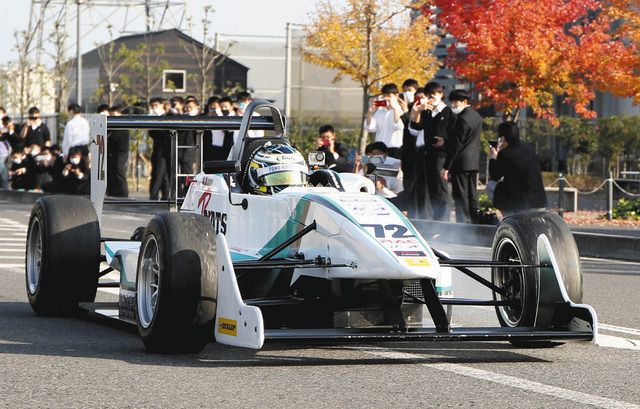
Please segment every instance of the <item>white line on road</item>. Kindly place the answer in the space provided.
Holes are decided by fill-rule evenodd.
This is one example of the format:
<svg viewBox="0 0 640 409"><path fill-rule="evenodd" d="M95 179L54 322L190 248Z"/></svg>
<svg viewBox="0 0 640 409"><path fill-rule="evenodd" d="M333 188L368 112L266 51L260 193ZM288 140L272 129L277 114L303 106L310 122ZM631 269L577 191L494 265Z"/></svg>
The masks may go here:
<svg viewBox="0 0 640 409"><path fill-rule="evenodd" d="M15 242L15 240L12 240L12 242L6 242L0 243L0 247L2 248L11 247L20 247L24 248L26 247L25 243L19 242ZM1 238L0 240L1 242Z"/></svg>
<svg viewBox="0 0 640 409"><path fill-rule="evenodd" d="M598 325L599 329L604 330L623 333L631 335L636 335L640 336L640 330L638 329L623 327L599 323Z"/></svg>
<svg viewBox="0 0 640 409"><path fill-rule="evenodd" d="M601 334L598 334L597 339L597 345L601 347L606 347L620 349L636 350L640 351L640 340L619 337Z"/></svg>
<svg viewBox="0 0 640 409"><path fill-rule="evenodd" d="M0 237L0 242L10 242L14 243L18 242L18 240L20 239L16 238ZM24 242L23 245L25 244Z"/></svg>
<svg viewBox="0 0 640 409"><path fill-rule="evenodd" d="M502 374L458 364L446 363L421 363L420 366L438 370L485 381L496 383L514 388L549 396L582 404L605 408L628 409L640 409L640 405L598 396L559 387L548 385L522 378ZM400 352L382 348L365 349L365 351L373 355L387 359L397 359L408 360L425 359L419 355Z"/></svg>
<svg viewBox="0 0 640 409"><path fill-rule="evenodd" d="M24 268L24 264L16 264L4 263L0 263L0 268L6 268L10 269L17 268Z"/></svg>
<svg viewBox="0 0 640 409"><path fill-rule="evenodd" d="M2 255L1 257L0 255L0 259L20 259L24 260L25 258L25 256L24 255L20 256L6 256Z"/></svg>
<svg viewBox="0 0 640 409"><path fill-rule="evenodd" d="M7 252L23 252L25 251L24 247L22 248L0 248L0 253Z"/></svg>

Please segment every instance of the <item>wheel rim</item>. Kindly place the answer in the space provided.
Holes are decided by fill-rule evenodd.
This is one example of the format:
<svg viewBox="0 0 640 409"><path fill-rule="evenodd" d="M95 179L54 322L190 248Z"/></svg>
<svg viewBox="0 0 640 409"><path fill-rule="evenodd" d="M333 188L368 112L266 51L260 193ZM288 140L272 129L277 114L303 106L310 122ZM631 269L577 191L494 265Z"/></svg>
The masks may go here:
<svg viewBox="0 0 640 409"><path fill-rule="evenodd" d="M30 233L28 241L26 262L27 261L26 271L28 291L32 296L37 290L39 285L42 261L42 230L38 219L34 218L31 223Z"/></svg>
<svg viewBox="0 0 640 409"><path fill-rule="evenodd" d="M522 319L523 313L523 300L525 288L524 273L522 268L514 267L502 267L493 269L494 284L507 291L505 295L494 293L496 301L509 301L510 305L498 306L497 308L500 315L505 323L510 327L515 327L519 325ZM507 262L514 262L522 264L520 255L515 244L512 240L505 238L498 244L496 255L496 261Z"/></svg>
<svg viewBox="0 0 640 409"><path fill-rule="evenodd" d="M137 296L138 318L141 325L145 328L149 326L155 314L159 295L160 273L160 254L156 238L152 235L148 236L143 251L137 285Z"/></svg>

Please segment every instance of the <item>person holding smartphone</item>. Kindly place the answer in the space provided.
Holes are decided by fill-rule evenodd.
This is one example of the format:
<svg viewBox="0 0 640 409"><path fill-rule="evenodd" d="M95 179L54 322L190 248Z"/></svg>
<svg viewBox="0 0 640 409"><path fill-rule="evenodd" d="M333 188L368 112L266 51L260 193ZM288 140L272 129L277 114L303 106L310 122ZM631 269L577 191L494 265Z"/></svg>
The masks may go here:
<svg viewBox="0 0 640 409"><path fill-rule="evenodd" d="M22 136L25 141L25 147L33 144L37 144L41 147L47 146L51 146L51 138L50 131L46 124L42 123L40 111L36 106L29 108L28 113L28 118L25 124L22 128Z"/></svg>
<svg viewBox="0 0 640 409"><path fill-rule="evenodd" d="M387 147L389 152L389 156L398 159L400 158L400 149L402 145L403 137L404 124L401 118L408 109L407 103L403 99L399 97L399 90L396 84L391 83L383 85L380 96L372 102L367 114L364 124L365 130L371 133L375 133L375 141L384 143Z"/></svg>
<svg viewBox="0 0 640 409"><path fill-rule="evenodd" d="M495 188L493 200L493 205L501 211L503 215L543 209L548 205L547 198L542 179L540 162L533 148L526 144L521 143L517 123L510 121L499 124L498 133L499 138L497 146L490 146L489 157L489 171L491 179L498 182Z"/></svg>
<svg viewBox="0 0 640 409"><path fill-rule="evenodd" d="M441 178L440 174L446 160L449 134L455 122L456 118L450 107L444 103L444 87L436 82L428 82L424 88L425 98L414 104L411 116L410 131L416 138L416 184L415 205L418 212L418 217L429 218L440 221L449 221L452 201L447 181Z"/></svg>

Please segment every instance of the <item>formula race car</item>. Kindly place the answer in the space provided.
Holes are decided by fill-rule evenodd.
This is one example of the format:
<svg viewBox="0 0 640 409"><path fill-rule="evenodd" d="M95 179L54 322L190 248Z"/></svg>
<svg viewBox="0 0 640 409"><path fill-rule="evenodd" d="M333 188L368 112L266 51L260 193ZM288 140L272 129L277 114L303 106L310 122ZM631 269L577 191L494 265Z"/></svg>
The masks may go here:
<svg viewBox="0 0 640 409"><path fill-rule="evenodd" d="M582 280L579 253L570 231L559 217L549 212L509 216L500 223L493 243L492 261L456 260L430 246L416 228L393 204L376 194L370 179L353 174L340 174L321 168L309 172L304 157L288 142L280 112L267 101L254 100L242 118L117 117L89 116L93 143L91 147L93 159L91 197L48 196L38 199L31 214L27 235L26 286L30 304L38 315L51 315L87 310L136 325L147 350L165 353L190 353L200 351L208 341L257 349L270 340L359 340L363 341L404 340L507 340L514 344L536 346L571 340L595 341L598 321L592 308L581 304ZM177 153L176 131L226 130L239 132L228 160L201 163L204 170L191 179L178 212L157 213L145 227L132 228L129 241L101 237L100 223L106 188L106 138L110 129L141 129L170 130ZM465 328L451 326L451 305L494 305L501 327ZM493 299L455 299L452 284L452 271L464 274L491 289ZM94 303L97 287L114 285L98 280L111 271L119 271L119 302ZM469 269L475 267L492 269L491 282ZM102 261L109 266L100 271ZM268 114L254 115L260 109Z"/></svg>

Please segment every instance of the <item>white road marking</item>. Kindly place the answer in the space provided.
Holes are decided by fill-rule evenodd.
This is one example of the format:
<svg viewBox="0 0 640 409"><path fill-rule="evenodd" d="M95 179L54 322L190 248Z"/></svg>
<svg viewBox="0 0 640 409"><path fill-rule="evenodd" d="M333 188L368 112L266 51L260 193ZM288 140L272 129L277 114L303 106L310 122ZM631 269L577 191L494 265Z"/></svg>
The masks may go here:
<svg viewBox="0 0 640 409"><path fill-rule="evenodd" d="M15 242L15 240L11 241L13 242L6 242L0 243L0 248L13 247L19 247L26 248L26 243L19 242ZM3 240L1 239L0 239L1 242Z"/></svg>
<svg viewBox="0 0 640 409"><path fill-rule="evenodd" d="M640 336L640 330L638 329L623 327L599 323L598 325L599 329L604 330L623 333L631 335L636 335Z"/></svg>
<svg viewBox="0 0 640 409"><path fill-rule="evenodd" d="M118 289L120 288L98 288L99 291L115 295L119 295L120 290Z"/></svg>
<svg viewBox="0 0 640 409"><path fill-rule="evenodd" d="M16 238L0 237L0 242L9 242L16 243L18 239ZM21 243L24 245L27 243L25 242L26 243Z"/></svg>
<svg viewBox="0 0 640 409"><path fill-rule="evenodd" d="M11 269L16 268L24 268L24 264L16 264L4 263L0 263L0 268L7 268Z"/></svg>
<svg viewBox="0 0 640 409"><path fill-rule="evenodd" d="M446 363L421 363L417 365L476 379L495 383L539 394L570 401L581 404L594 406L602 408L631 409L640 409L640 405L599 396L545 384L518 377L511 376L458 364ZM373 348L364 350L364 351L376 356L387 359L416 360L425 358L419 355L400 352L382 348Z"/></svg>
<svg viewBox="0 0 640 409"><path fill-rule="evenodd" d="M17 259L15 260L20 259L24 260L25 258L25 256L24 255L20 256L6 256L2 255L1 257L0 255L0 259Z"/></svg>
<svg viewBox="0 0 640 409"><path fill-rule="evenodd" d="M23 252L25 251L24 247L22 248L14 248L16 249L10 248L0 248L0 253L7 252Z"/></svg>
<svg viewBox="0 0 640 409"><path fill-rule="evenodd" d="M601 334L598 334L597 341L597 345L601 347L605 347L619 349L637 350L640 351L640 340L636 340L632 339L613 336Z"/></svg>

